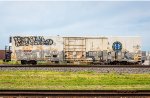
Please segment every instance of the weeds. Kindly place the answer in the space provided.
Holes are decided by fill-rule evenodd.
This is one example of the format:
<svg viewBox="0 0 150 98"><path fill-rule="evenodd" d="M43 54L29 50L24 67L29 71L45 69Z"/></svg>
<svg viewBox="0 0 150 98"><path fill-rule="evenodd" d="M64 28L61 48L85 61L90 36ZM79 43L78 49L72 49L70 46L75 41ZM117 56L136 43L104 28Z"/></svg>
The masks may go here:
<svg viewBox="0 0 150 98"><path fill-rule="evenodd" d="M140 89L150 90L150 74L125 74L109 73L105 74L94 72L83 71L79 72L69 72L71 71L64 72L50 71L32 70L28 71L28 70L20 71L0 71L0 89L38 89L53 90L57 89L58 90L62 89L66 90L70 90L79 89L77 90L86 89L91 89L95 90L108 89L112 90L115 89L122 89L129 90L127 89L142 90Z"/></svg>

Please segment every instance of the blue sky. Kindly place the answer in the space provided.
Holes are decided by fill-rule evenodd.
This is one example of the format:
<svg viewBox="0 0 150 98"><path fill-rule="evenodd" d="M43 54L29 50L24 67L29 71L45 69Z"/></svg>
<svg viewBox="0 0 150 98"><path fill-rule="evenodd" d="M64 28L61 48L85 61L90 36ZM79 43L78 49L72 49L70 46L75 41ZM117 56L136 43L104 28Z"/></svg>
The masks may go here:
<svg viewBox="0 0 150 98"><path fill-rule="evenodd" d="M142 50L150 50L150 43L149 45L150 37L150 1L105 1L107 2L101 1L46 1L45 2L39 1L0 1L0 49L4 49L4 46L8 44L9 35L10 36L21 35L19 36L28 35L32 35L55 36L59 35L62 36L142 36Z"/></svg>

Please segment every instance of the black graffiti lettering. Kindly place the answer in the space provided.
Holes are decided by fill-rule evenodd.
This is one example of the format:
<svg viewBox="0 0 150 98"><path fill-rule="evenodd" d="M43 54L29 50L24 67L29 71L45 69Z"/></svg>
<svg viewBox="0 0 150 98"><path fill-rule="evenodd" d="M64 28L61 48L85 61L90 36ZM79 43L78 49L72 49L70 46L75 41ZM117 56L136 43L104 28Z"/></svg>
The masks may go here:
<svg viewBox="0 0 150 98"><path fill-rule="evenodd" d="M22 42L23 46L28 46L29 44L29 40L28 42L29 38L28 37L24 37L23 41Z"/></svg>
<svg viewBox="0 0 150 98"><path fill-rule="evenodd" d="M15 44L16 47L23 46L36 45L52 45L53 44L53 40L51 39L46 39L42 36L36 36L24 37L17 36L13 37Z"/></svg>
<svg viewBox="0 0 150 98"><path fill-rule="evenodd" d="M14 37L13 37L15 42L15 46L21 46L21 38L18 36Z"/></svg>
<svg viewBox="0 0 150 98"><path fill-rule="evenodd" d="M35 37L34 45L43 45L43 40L45 39L41 36L37 37Z"/></svg>
<svg viewBox="0 0 150 98"><path fill-rule="evenodd" d="M34 45L34 41L35 39L32 35L29 39L29 41L30 45Z"/></svg>
<svg viewBox="0 0 150 98"><path fill-rule="evenodd" d="M52 45L53 44L53 40L52 39L48 39L44 41L44 44L47 45Z"/></svg>

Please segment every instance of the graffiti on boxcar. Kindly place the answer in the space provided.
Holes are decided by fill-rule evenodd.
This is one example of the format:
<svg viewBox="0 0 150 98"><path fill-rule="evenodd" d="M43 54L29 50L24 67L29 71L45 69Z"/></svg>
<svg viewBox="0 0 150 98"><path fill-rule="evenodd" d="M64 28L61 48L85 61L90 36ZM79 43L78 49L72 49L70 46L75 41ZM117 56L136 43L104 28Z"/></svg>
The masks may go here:
<svg viewBox="0 0 150 98"><path fill-rule="evenodd" d="M63 55L63 51L56 51L42 50L35 50L29 51L25 50L27 51L17 50L15 52L17 58L16 59L20 60L27 59L25 60L30 59L35 59L33 60L42 59L49 59L53 58L53 55L58 55L58 56L60 59Z"/></svg>
<svg viewBox="0 0 150 98"><path fill-rule="evenodd" d="M13 38L15 42L15 46L17 47L22 46L26 46L33 45L31 46L36 45L52 45L53 44L53 40L51 39L46 39L42 36L36 36L24 37L17 36L13 37Z"/></svg>

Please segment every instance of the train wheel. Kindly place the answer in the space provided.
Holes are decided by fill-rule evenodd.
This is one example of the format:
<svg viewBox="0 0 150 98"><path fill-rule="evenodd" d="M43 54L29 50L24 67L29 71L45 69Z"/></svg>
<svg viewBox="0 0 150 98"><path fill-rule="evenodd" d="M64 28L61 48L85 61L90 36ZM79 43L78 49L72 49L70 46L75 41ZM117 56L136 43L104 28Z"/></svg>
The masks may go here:
<svg viewBox="0 0 150 98"><path fill-rule="evenodd" d="M21 60L21 64L23 65L27 64L27 61L25 60Z"/></svg>
<svg viewBox="0 0 150 98"><path fill-rule="evenodd" d="M37 63L37 61L33 60L29 62L31 63L29 64L36 65Z"/></svg>

